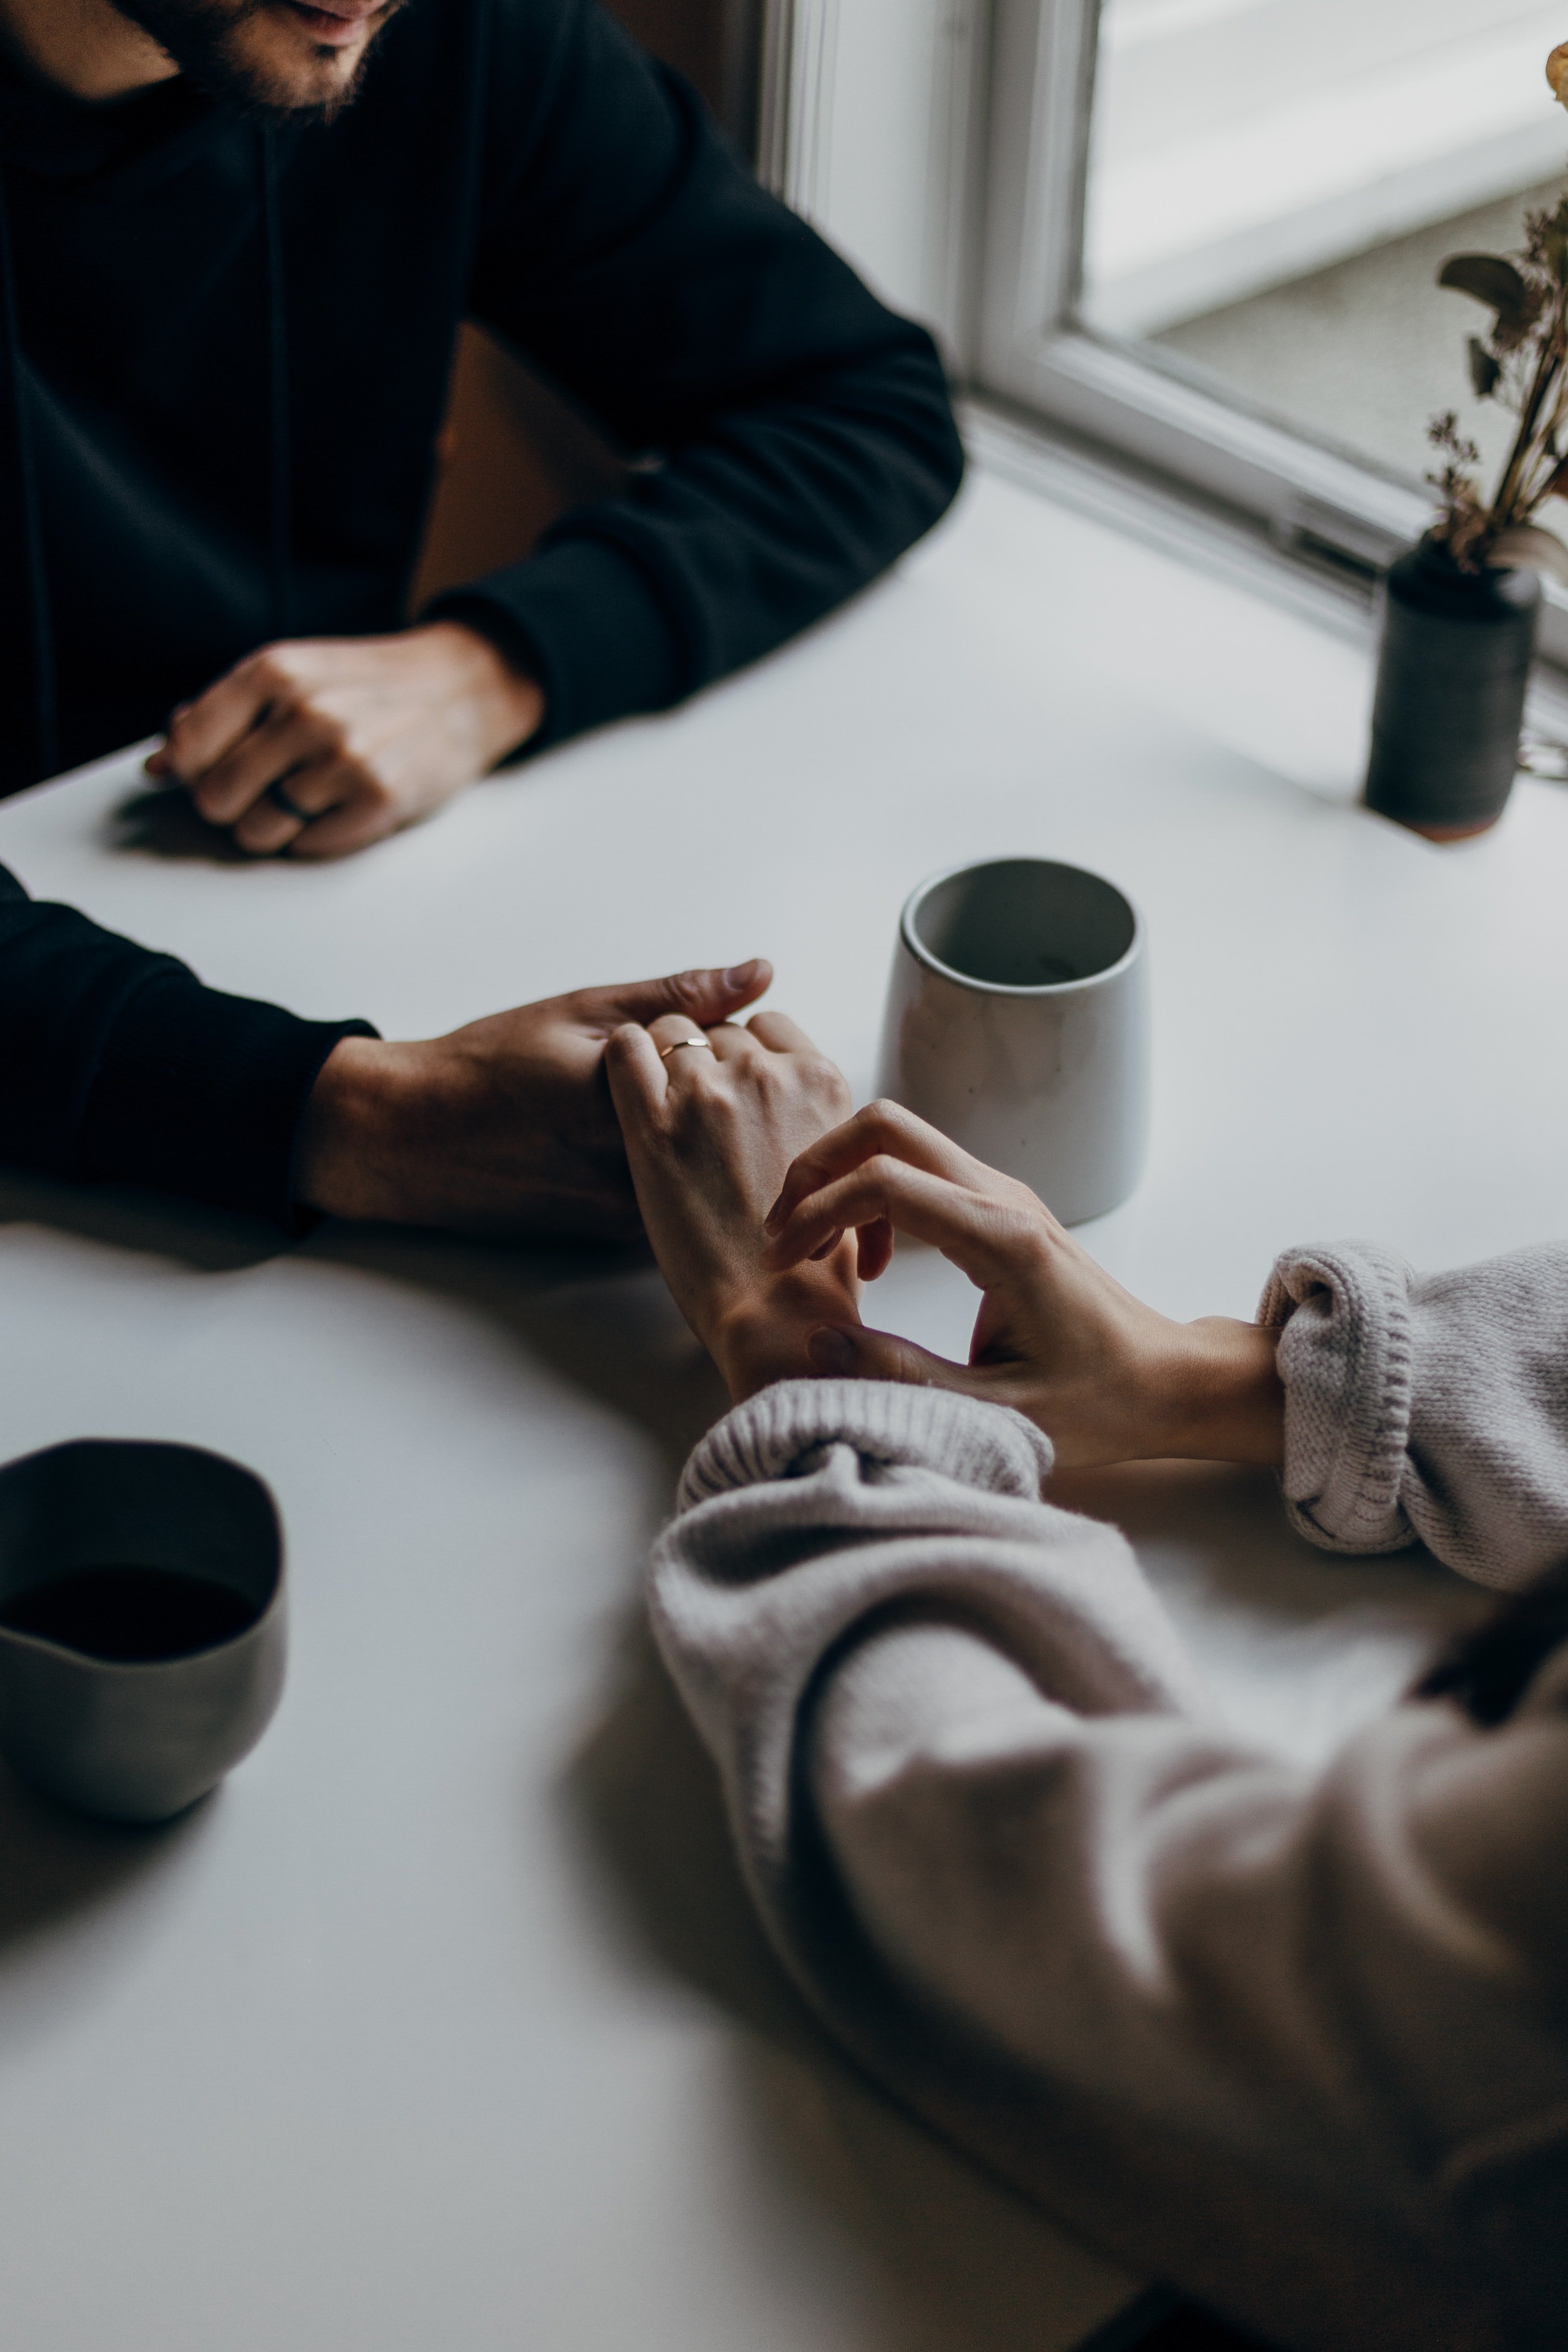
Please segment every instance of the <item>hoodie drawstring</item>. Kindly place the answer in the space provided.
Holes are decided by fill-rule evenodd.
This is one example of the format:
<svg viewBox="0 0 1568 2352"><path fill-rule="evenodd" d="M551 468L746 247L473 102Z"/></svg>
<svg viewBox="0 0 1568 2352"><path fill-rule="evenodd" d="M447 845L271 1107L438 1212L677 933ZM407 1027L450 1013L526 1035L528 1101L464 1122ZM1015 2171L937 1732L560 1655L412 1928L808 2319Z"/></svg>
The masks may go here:
<svg viewBox="0 0 1568 2352"><path fill-rule="evenodd" d="M58 735L53 635L29 408L29 394L18 333L16 275L4 171L0 165L0 432L9 424L27 614L26 623L32 692L32 777L52 776L58 767Z"/></svg>
<svg viewBox="0 0 1568 2352"><path fill-rule="evenodd" d="M291 459L289 442L289 394L285 278L275 131L266 122L258 128L259 204L266 281L266 308L268 344L270 445L269 455L269 638L277 639L290 635L292 614L292 560L290 521Z"/></svg>

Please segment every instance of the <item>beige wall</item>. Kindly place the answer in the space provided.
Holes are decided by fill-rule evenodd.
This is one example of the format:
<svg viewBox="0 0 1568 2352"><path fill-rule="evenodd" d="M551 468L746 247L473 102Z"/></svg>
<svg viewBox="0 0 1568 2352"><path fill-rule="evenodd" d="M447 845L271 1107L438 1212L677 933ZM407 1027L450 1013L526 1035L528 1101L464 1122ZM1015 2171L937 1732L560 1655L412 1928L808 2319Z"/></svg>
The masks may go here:
<svg viewBox="0 0 1568 2352"><path fill-rule="evenodd" d="M449 415L441 439L442 472L413 598L414 611L441 588L520 557L562 509L614 483L620 468L596 436L484 332L465 327L456 358ZM688 76L738 137L747 137L752 76L747 0L610 0L611 6L637 37Z"/></svg>

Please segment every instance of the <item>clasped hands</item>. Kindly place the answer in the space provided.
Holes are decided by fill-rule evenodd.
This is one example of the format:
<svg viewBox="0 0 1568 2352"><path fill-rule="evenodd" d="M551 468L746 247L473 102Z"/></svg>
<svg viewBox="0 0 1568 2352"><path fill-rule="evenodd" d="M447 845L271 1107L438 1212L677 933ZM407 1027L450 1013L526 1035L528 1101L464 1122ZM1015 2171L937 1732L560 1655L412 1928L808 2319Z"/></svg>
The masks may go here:
<svg viewBox="0 0 1568 2352"><path fill-rule="evenodd" d="M1276 1333L1220 1317L1179 1325L1140 1302L1110 1276L1027 1187L986 1167L899 1106L877 1101L852 1117L842 1075L789 1019L768 1013L708 1031L711 1052L674 1050L697 1033L677 1014L618 1028L607 1042L606 1069L646 1233L674 1297L738 1402L779 1379L829 1374L938 1386L1019 1410L1047 1432L1061 1467L1175 1456L1275 1465L1282 1457L1283 1401L1275 1364ZM982 1293L967 1364L956 1365L862 1322L861 1286L886 1270L897 1233L937 1247Z"/></svg>
<svg viewBox="0 0 1568 2352"><path fill-rule="evenodd" d="M1134 1297L1100 1267L1027 1187L984 1166L904 1109L878 1102L853 1115L844 1077L790 1020L774 1012L734 1021L771 982L769 965L757 961L572 994L515 1009L421 1044L349 1038L336 1045L316 1083L300 1135L296 1189L300 1202L331 1214L424 1224L495 1238L630 1240L644 1231L678 1304L738 1402L779 1379L828 1375L925 1383L1016 1408L1046 1430L1062 1467L1170 1455L1270 1464L1281 1457L1283 1412L1271 1331L1221 1318L1178 1325ZM968 1360L958 1366L862 1321L861 1290L890 1264L896 1233L939 1248L982 1294Z"/></svg>

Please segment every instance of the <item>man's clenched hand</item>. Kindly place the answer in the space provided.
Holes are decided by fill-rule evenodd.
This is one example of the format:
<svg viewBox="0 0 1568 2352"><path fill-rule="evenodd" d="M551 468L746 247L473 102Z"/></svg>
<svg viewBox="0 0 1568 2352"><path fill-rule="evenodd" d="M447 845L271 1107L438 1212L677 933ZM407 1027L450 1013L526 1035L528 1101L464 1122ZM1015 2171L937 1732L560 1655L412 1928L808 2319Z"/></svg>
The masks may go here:
<svg viewBox="0 0 1568 2352"><path fill-rule="evenodd" d="M512 668L486 639L457 622L439 622L382 637L277 643L251 655L172 717L165 743L146 762L150 775L185 786L200 814L251 853L329 858L359 849L433 812L535 734L543 719L544 698L538 685Z"/></svg>
<svg viewBox="0 0 1568 2352"><path fill-rule="evenodd" d="M341 1216L439 1227L491 1238L624 1241L639 1235L641 1222L603 1066L605 1040L620 1026L679 1013L703 1027L726 1021L760 995L771 982L771 966L758 960L727 971L698 971L645 982L586 990L490 1016L435 1040L410 1044L352 1038L339 1043L322 1069L307 1108L297 1167L296 1196L304 1205Z"/></svg>

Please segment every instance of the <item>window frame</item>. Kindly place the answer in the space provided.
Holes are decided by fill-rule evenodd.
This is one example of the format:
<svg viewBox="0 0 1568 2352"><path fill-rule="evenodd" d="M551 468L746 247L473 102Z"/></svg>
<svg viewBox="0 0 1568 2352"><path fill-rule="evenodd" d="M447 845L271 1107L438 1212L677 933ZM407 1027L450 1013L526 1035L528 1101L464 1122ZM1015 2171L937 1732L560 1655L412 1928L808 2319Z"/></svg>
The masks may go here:
<svg viewBox="0 0 1568 2352"><path fill-rule="evenodd" d="M973 385L1028 410L1050 424L1117 451L1141 467L1261 523L1278 545L1325 551L1355 563L1382 568L1430 521L1431 503L1417 488L1303 429L1285 425L1239 395L1223 394L1175 356L1097 332L1079 320L1084 215L1101 0L994 0L987 218L977 226L983 258L979 331L969 361Z"/></svg>
<svg viewBox="0 0 1568 2352"><path fill-rule="evenodd" d="M1092 330L1078 316L1101 0L925 0L902 11L892 37L884 0L764 0L760 170L765 181L839 243L888 299L933 325L962 390L1047 437L1086 447L1156 488L1260 533L1285 553L1350 568L1369 583L1433 520L1433 501L1419 485L1224 390L1177 355ZM841 45L875 11L880 34L921 48L932 101L894 123L876 113L864 80L852 89L834 71ZM928 189L922 259L871 248L857 230L855 175L888 166ZM1539 648L1549 662L1568 669L1568 594L1547 581Z"/></svg>

